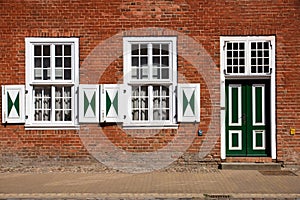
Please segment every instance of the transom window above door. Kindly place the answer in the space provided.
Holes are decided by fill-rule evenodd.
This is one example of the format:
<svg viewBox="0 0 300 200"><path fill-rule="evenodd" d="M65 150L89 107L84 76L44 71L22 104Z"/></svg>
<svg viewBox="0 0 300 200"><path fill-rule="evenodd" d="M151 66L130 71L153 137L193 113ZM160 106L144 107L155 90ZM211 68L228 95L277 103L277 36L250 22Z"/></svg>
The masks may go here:
<svg viewBox="0 0 300 200"><path fill-rule="evenodd" d="M221 57L221 59L224 65L224 71L225 75L260 75L270 75L272 72L272 65L275 61L275 53L273 52L274 42L270 37L247 37L221 37L221 47L223 50Z"/></svg>

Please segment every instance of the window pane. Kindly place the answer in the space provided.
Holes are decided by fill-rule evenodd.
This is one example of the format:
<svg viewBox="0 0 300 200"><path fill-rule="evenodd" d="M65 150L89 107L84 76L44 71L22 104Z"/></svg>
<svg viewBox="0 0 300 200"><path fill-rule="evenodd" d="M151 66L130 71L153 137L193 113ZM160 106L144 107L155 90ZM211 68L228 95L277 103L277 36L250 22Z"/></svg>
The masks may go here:
<svg viewBox="0 0 300 200"><path fill-rule="evenodd" d="M34 48L34 56L41 56L41 45L35 45Z"/></svg>
<svg viewBox="0 0 300 200"><path fill-rule="evenodd" d="M162 55L169 55L169 45L167 44L162 44Z"/></svg>
<svg viewBox="0 0 300 200"><path fill-rule="evenodd" d="M62 45L55 45L55 56L62 56Z"/></svg>
<svg viewBox="0 0 300 200"><path fill-rule="evenodd" d="M50 66L50 58L43 58L43 68L49 68Z"/></svg>
<svg viewBox="0 0 300 200"><path fill-rule="evenodd" d="M67 68L71 68L71 58L70 57L66 57L65 59L64 57L64 67Z"/></svg>
<svg viewBox="0 0 300 200"><path fill-rule="evenodd" d="M157 56L153 57L153 65L160 66L160 57L155 57Z"/></svg>
<svg viewBox="0 0 300 200"><path fill-rule="evenodd" d="M170 101L169 94L169 89L168 87L160 86L153 86L153 120L169 120L169 111L168 111L170 107L169 102Z"/></svg>
<svg viewBox="0 0 300 200"><path fill-rule="evenodd" d="M35 58L34 61L34 67L37 68L41 68L41 58Z"/></svg>
<svg viewBox="0 0 300 200"><path fill-rule="evenodd" d="M55 58L55 67L62 67L62 58Z"/></svg>
<svg viewBox="0 0 300 200"><path fill-rule="evenodd" d="M131 99L132 109L132 120L141 121L147 120L149 119L148 112L149 107L148 100L148 86L135 86L137 87L132 87L132 95Z"/></svg>
<svg viewBox="0 0 300 200"><path fill-rule="evenodd" d="M71 45L64 45L64 55L67 56L71 56Z"/></svg>
<svg viewBox="0 0 300 200"><path fill-rule="evenodd" d="M71 101L72 103L71 92L71 87L56 87L55 90L55 121L71 121L72 106Z"/></svg>
<svg viewBox="0 0 300 200"><path fill-rule="evenodd" d="M140 47L140 55L147 55L148 54L147 51L148 53L147 45L148 44L141 44Z"/></svg>
<svg viewBox="0 0 300 200"><path fill-rule="evenodd" d="M162 66L169 66L169 57L162 57Z"/></svg>
<svg viewBox="0 0 300 200"><path fill-rule="evenodd" d="M161 69L162 71L162 79L169 79L169 68L163 68Z"/></svg>
<svg viewBox="0 0 300 200"><path fill-rule="evenodd" d="M153 50L152 54L155 55L160 55L160 45L158 44L153 44L153 47L152 52Z"/></svg>
<svg viewBox="0 0 300 200"><path fill-rule="evenodd" d="M44 45L43 48L43 56L50 56L50 46L48 45Z"/></svg>
<svg viewBox="0 0 300 200"><path fill-rule="evenodd" d="M64 72L64 80L71 80L71 69L65 69Z"/></svg>
<svg viewBox="0 0 300 200"><path fill-rule="evenodd" d="M139 58L137 57L132 57L132 66L139 66Z"/></svg>
<svg viewBox="0 0 300 200"><path fill-rule="evenodd" d="M132 51L131 52L132 55L139 55L139 45L137 44L132 44L131 47Z"/></svg>
<svg viewBox="0 0 300 200"><path fill-rule="evenodd" d="M37 121L50 121L51 107L51 88L49 87L34 87L34 120Z"/></svg>

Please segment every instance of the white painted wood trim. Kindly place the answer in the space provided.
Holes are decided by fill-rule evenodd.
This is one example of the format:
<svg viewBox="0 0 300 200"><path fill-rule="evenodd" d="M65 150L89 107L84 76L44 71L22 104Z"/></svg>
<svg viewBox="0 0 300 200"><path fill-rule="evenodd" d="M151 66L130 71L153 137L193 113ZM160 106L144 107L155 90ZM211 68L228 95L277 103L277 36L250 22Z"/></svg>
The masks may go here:
<svg viewBox="0 0 300 200"><path fill-rule="evenodd" d="M252 136L253 142L253 150L265 150L266 146L265 145L265 130L253 130ZM257 133L261 133L262 135L262 145L264 146L260 147L257 147L256 144L256 137Z"/></svg>
<svg viewBox="0 0 300 200"><path fill-rule="evenodd" d="M240 84L230 84L229 87L229 103L228 107L229 115L229 126L241 126L242 124L242 85ZM237 88L238 90L238 122L236 123L232 122L232 106L231 108L232 102L232 90L233 88Z"/></svg>
<svg viewBox="0 0 300 200"><path fill-rule="evenodd" d="M242 150L242 130L229 130L229 142L228 140L229 144L229 150ZM238 136L238 147L233 147L232 144L232 134L236 134L237 132Z"/></svg>
<svg viewBox="0 0 300 200"><path fill-rule="evenodd" d="M265 124L265 84L253 84L252 87L252 114L253 112L252 119L252 125L255 126L264 126ZM261 87L262 89L262 122L260 123L256 123L256 91L255 91L257 87Z"/></svg>

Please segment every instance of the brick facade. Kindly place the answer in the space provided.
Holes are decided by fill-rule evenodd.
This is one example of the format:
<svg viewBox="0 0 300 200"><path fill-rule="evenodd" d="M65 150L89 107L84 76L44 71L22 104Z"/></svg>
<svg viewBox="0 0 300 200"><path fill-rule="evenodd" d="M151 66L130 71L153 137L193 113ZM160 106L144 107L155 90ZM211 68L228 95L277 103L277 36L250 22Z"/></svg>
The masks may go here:
<svg viewBox="0 0 300 200"><path fill-rule="evenodd" d="M110 83L121 83L123 79L123 49L122 36L178 36L178 82L201 83L201 122L196 125L191 124L183 125L177 130L163 129L159 131L155 130L123 130L119 125L111 124L98 126L90 125L82 125L80 130L25 130L23 124L13 125L0 125L0 144L1 160L14 162L31 161L62 162L66 163L78 162L91 163L96 162L95 156L85 147L88 143L83 142L80 135L84 136L87 132L94 134L101 129L108 139L119 148L127 152L154 152L166 146L182 133L191 134L194 138L184 153L175 163L185 163L220 162L220 73L220 36L260 36L271 35L276 37L276 106L277 162L299 165L300 157L300 69L300 54L300 2L296 0L250 1L199 1L195 0L129 1L62 0L43 0L39 1L29 0L0 1L0 61L1 65L0 76L0 85L17 84L25 84L25 37L78 37L80 41L80 83L92 83L97 84ZM228 161L273 162L271 158L242 158L240 159L228 159ZM290 135L290 128L296 128L296 135ZM203 136L196 135L199 128L203 131ZM206 155L200 156L201 151ZM191 45L186 48L185 44Z"/></svg>

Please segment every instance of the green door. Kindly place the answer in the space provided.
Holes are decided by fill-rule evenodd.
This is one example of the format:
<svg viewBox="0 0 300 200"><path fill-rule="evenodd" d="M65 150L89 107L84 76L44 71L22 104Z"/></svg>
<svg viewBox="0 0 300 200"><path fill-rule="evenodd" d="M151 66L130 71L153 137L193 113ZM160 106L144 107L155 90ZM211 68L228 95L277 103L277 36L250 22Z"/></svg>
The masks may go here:
<svg viewBox="0 0 300 200"><path fill-rule="evenodd" d="M261 80L259 81L226 81L226 152L227 156L270 156L270 85L268 80Z"/></svg>

